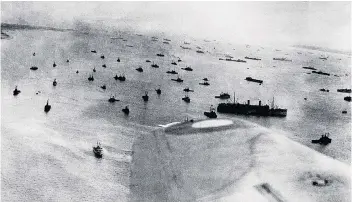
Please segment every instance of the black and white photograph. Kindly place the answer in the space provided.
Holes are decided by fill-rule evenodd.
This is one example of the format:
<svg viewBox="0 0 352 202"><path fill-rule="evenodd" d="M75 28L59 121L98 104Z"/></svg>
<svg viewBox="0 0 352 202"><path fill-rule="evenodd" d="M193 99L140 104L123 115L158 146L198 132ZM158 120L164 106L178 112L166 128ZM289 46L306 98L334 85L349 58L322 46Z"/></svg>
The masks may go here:
<svg viewBox="0 0 352 202"><path fill-rule="evenodd" d="M351 71L352 1L337 1L1 1L1 202L192 202L197 201L238 202L351 202Z"/></svg>

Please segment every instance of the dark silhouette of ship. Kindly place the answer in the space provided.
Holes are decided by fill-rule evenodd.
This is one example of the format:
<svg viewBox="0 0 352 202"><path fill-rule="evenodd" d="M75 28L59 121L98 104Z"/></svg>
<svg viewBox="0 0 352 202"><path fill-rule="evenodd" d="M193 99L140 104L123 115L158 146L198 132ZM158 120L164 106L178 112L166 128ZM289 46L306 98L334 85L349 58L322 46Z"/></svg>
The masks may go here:
<svg viewBox="0 0 352 202"><path fill-rule="evenodd" d="M177 65L177 63L173 61L171 64L173 65Z"/></svg>
<svg viewBox="0 0 352 202"><path fill-rule="evenodd" d="M88 81L94 81L94 79L93 75L91 75L88 77Z"/></svg>
<svg viewBox="0 0 352 202"><path fill-rule="evenodd" d="M284 61L292 62L292 60L285 58L273 58L273 60Z"/></svg>
<svg viewBox="0 0 352 202"><path fill-rule="evenodd" d="M139 72L143 72L143 68L141 67L139 67L135 69Z"/></svg>
<svg viewBox="0 0 352 202"><path fill-rule="evenodd" d="M161 93L161 89L159 88L154 90L158 93L156 94L160 95Z"/></svg>
<svg viewBox="0 0 352 202"><path fill-rule="evenodd" d="M200 53L204 53L204 51L198 50L195 52Z"/></svg>
<svg viewBox="0 0 352 202"><path fill-rule="evenodd" d="M130 110L129 109L127 105L126 107L122 109L122 113L123 112L127 115L128 115Z"/></svg>
<svg viewBox="0 0 352 202"><path fill-rule="evenodd" d="M210 110L209 112L204 112L204 115L208 117L209 118L217 118L217 115L213 106L214 105L211 105Z"/></svg>
<svg viewBox="0 0 352 202"><path fill-rule="evenodd" d="M55 62L53 63L53 67L56 67L57 66Z"/></svg>
<svg viewBox="0 0 352 202"><path fill-rule="evenodd" d="M150 60L146 60L146 62L152 62Z"/></svg>
<svg viewBox="0 0 352 202"><path fill-rule="evenodd" d="M15 90L13 91L13 95L16 96L21 92L21 91L17 89L17 86L15 86Z"/></svg>
<svg viewBox="0 0 352 202"><path fill-rule="evenodd" d="M158 68L159 68L159 66L153 62L151 66L151 67Z"/></svg>
<svg viewBox="0 0 352 202"><path fill-rule="evenodd" d="M191 48L190 47L180 46L182 49L186 49L191 50Z"/></svg>
<svg viewBox="0 0 352 202"><path fill-rule="evenodd" d="M57 84L56 78L55 80L54 78L53 85L54 86L58 85Z"/></svg>
<svg viewBox="0 0 352 202"><path fill-rule="evenodd" d="M80 72L77 70L76 73L77 74Z"/></svg>
<svg viewBox="0 0 352 202"><path fill-rule="evenodd" d="M193 69L189 66L185 67L187 68L180 68L187 71L193 71Z"/></svg>
<svg viewBox="0 0 352 202"><path fill-rule="evenodd" d="M329 57L325 57L322 56L318 58L322 60L327 60L328 58Z"/></svg>
<svg viewBox="0 0 352 202"><path fill-rule="evenodd" d="M102 59L105 59L105 56L103 55L102 54L100 58Z"/></svg>
<svg viewBox="0 0 352 202"><path fill-rule="evenodd" d="M50 106L47 99L47 102L44 108L44 110L47 114L51 109L51 104Z"/></svg>
<svg viewBox="0 0 352 202"><path fill-rule="evenodd" d="M93 147L93 152L97 158L102 158L103 154L103 148L101 146L100 142L97 142L97 146L95 147Z"/></svg>
<svg viewBox="0 0 352 202"><path fill-rule="evenodd" d="M30 70L38 70L38 68L39 67L34 66L30 67Z"/></svg>
<svg viewBox="0 0 352 202"><path fill-rule="evenodd" d="M170 71L168 71L165 73L172 74L179 74L174 70Z"/></svg>
<svg viewBox="0 0 352 202"><path fill-rule="evenodd" d="M186 92L194 92L194 90L192 90L187 87L188 88L184 88L183 91Z"/></svg>
<svg viewBox="0 0 352 202"><path fill-rule="evenodd" d="M324 133L326 134L322 135L320 139L310 141L314 144L319 144L326 145L331 143L331 138L329 138L329 133Z"/></svg>
<svg viewBox="0 0 352 202"><path fill-rule="evenodd" d="M273 100L271 108L267 105L262 105L260 100L258 105L252 105L250 104L250 100L247 101L247 104L242 104L234 102L232 103L220 103L217 108L217 111L221 113L228 113L244 115L268 116L272 116L285 117L287 114L287 109L285 109L274 107L274 98ZM235 97L234 95L234 99L235 101Z"/></svg>
<svg viewBox="0 0 352 202"><path fill-rule="evenodd" d="M190 103L190 99L189 96L186 96L181 99L187 103Z"/></svg>
<svg viewBox="0 0 352 202"><path fill-rule="evenodd" d="M66 62L69 63L69 59L67 59Z"/></svg>
<svg viewBox="0 0 352 202"><path fill-rule="evenodd" d="M250 57L246 56L245 59L256 60L262 60L260 58Z"/></svg>
<svg viewBox="0 0 352 202"><path fill-rule="evenodd" d="M37 55L35 54L37 53L33 52L33 56Z"/></svg>
<svg viewBox="0 0 352 202"><path fill-rule="evenodd" d="M96 72L96 70L97 69L93 68L93 72Z"/></svg>
<svg viewBox="0 0 352 202"><path fill-rule="evenodd" d="M170 43L166 41L162 42L165 44L169 44Z"/></svg>
<svg viewBox="0 0 352 202"><path fill-rule="evenodd" d="M170 41L172 40L165 38L163 40L171 42Z"/></svg>
<svg viewBox="0 0 352 202"><path fill-rule="evenodd" d="M323 89L319 89L320 91L325 92L329 92L329 90L327 89L321 88Z"/></svg>
<svg viewBox="0 0 352 202"><path fill-rule="evenodd" d="M312 73L323 75L324 75L331 76L329 75L331 74L320 71L312 71Z"/></svg>
<svg viewBox="0 0 352 202"><path fill-rule="evenodd" d="M351 93L351 89L349 89L345 88L347 89L337 89L337 92L347 93Z"/></svg>
<svg viewBox="0 0 352 202"><path fill-rule="evenodd" d="M118 57L117 62L120 62L120 58L119 59Z"/></svg>
<svg viewBox="0 0 352 202"><path fill-rule="evenodd" d="M115 75L114 79L116 80L125 81L126 79L126 77L121 75L119 76Z"/></svg>
<svg viewBox="0 0 352 202"><path fill-rule="evenodd" d="M227 61L239 62L246 63L246 61L244 60L238 59L236 60L229 58L224 59Z"/></svg>
<svg viewBox="0 0 352 202"><path fill-rule="evenodd" d="M107 100L111 103L113 103L117 101L121 101L117 99L116 100L115 96L112 96Z"/></svg>
<svg viewBox="0 0 352 202"><path fill-rule="evenodd" d="M198 83L201 85L205 85L206 86L211 85L206 81L202 82L204 83Z"/></svg>
<svg viewBox="0 0 352 202"><path fill-rule="evenodd" d="M183 80L179 77L176 79L170 79L177 82L183 82Z"/></svg>
<svg viewBox="0 0 352 202"><path fill-rule="evenodd" d="M148 101L149 99L148 93L146 92L145 91L145 95L142 96L142 97L144 101Z"/></svg>
<svg viewBox="0 0 352 202"><path fill-rule="evenodd" d="M102 85L104 86L99 86L104 90L106 90L106 85Z"/></svg>
<svg viewBox="0 0 352 202"><path fill-rule="evenodd" d="M97 53L97 51L95 50L90 51L93 53Z"/></svg>
<svg viewBox="0 0 352 202"><path fill-rule="evenodd" d="M229 99L230 97L231 96L227 93L222 93L218 96L215 96L215 98L225 99Z"/></svg>
<svg viewBox="0 0 352 202"><path fill-rule="evenodd" d="M182 61L179 57L178 60L178 62L181 62Z"/></svg>
<svg viewBox="0 0 352 202"><path fill-rule="evenodd" d="M351 102L351 96L348 96L344 97L344 100L350 102Z"/></svg>
<svg viewBox="0 0 352 202"><path fill-rule="evenodd" d="M160 54L155 54L160 57L164 57L164 54L158 53Z"/></svg>
<svg viewBox="0 0 352 202"><path fill-rule="evenodd" d="M106 68L106 64L103 64L102 67Z"/></svg>
<svg viewBox="0 0 352 202"><path fill-rule="evenodd" d="M309 67L303 67L301 68L313 70L318 70L316 68L308 66Z"/></svg>
<svg viewBox="0 0 352 202"><path fill-rule="evenodd" d="M254 79L251 77L246 77L245 80L258 83L261 84L263 83L263 80Z"/></svg>

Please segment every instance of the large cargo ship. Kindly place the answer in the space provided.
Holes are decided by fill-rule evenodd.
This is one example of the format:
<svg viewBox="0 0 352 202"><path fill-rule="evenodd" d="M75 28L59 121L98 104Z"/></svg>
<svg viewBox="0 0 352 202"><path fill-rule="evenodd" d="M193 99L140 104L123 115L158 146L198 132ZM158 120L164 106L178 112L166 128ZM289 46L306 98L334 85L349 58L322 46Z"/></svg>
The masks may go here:
<svg viewBox="0 0 352 202"><path fill-rule="evenodd" d="M221 113L228 113L246 115L267 116L272 116L285 117L287 114L287 109L280 108L276 107L274 107L274 99L270 108L269 105L262 105L260 100L258 104L259 105L252 105L250 104L250 100L248 100L246 104L242 104L234 102L235 103L220 103L217 108L217 111Z"/></svg>

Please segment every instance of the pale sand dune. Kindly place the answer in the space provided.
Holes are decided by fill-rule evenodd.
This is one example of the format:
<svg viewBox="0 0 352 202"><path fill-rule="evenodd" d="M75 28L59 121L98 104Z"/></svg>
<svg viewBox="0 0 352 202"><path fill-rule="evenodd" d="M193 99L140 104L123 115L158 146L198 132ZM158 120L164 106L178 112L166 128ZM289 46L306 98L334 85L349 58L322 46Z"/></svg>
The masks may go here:
<svg viewBox="0 0 352 202"><path fill-rule="evenodd" d="M152 134L141 136L135 143L133 147L134 153L132 162L131 185L131 201L270 201L350 201L350 167L345 164L312 150L281 135L274 134L267 129L239 120L234 120L234 125L226 126L196 128L191 126L210 125L209 121L204 122L184 123L157 130ZM328 186L319 187L311 185L313 181L318 179L328 179ZM270 193L264 193L262 183L266 183L270 188ZM216 121L211 122L216 125Z"/></svg>

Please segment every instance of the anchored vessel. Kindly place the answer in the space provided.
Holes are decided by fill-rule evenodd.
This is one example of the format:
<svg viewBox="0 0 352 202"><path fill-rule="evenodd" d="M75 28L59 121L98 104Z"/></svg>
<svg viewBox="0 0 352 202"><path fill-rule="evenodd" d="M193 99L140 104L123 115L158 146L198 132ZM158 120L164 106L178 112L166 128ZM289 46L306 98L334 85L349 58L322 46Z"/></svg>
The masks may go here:
<svg viewBox="0 0 352 202"><path fill-rule="evenodd" d="M350 93L351 93L351 89L337 89L337 92Z"/></svg>
<svg viewBox="0 0 352 202"><path fill-rule="evenodd" d="M217 114L216 114L215 110L211 104L210 111L208 112L203 112L205 113L203 114L209 118L217 118Z"/></svg>
<svg viewBox="0 0 352 202"><path fill-rule="evenodd" d="M320 139L310 141L314 144L321 144L326 145L330 143L331 143L331 138L327 137L329 136L329 133L324 133L326 134L322 135Z"/></svg>
<svg viewBox="0 0 352 202"><path fill-rule="evenodd" d="M101 158L102 158L103 154L103 148L101 146L100 142L97 142L97 146L95 147L93 147L93 153L94 153L96 157Z"/></svg>
<svg viewBox="0 0 352 202"><path fill-rule="evenodd" d="M318 70L316 68L308 66L309 67L303 67L301 68L313 70Z"/></svg>
<svg viewBox="0 0 352 202"><path fill-rule="evenodd" d="M127 115L129 114L129 109L127 105L126 107L121 110Z"/></svg>
<svg viewBox="0 0 352 202"><path fill-rule="evenodd" d="M271 108L267 105L262 105L260 100L258 105L252 105L250 104L250 100L248 100L246 104L242 104L234 102L235 103L220 103L217 108L217 111L221 113L228 113L246 115L267 116L272 116L285 117L287 114L287 109L285 109L274 107L274 98L273 100ZM234 101L235 99L235 94L234 96Z"/></svg>
<svg viewBox="0 0 352 202"><path fill-rule="evenodd" d="M231 96L227 93L222 93L218 96L215 96L215 98L225 99L229 99L230 97Z"/></svg>
<svg viewBox="0 0 352 202"><path fill-rule="evenodd" d="M251 77L246 77L246 79L245 80L258 83L262 84L263 82L263 80L254 79Z"/></svg>
<svg viewBox="0 0 352 202"><path fill-rule="evenodd" d="M320 71L312 71L312 73L323 75L324 75L331 76L329 75L331 74Z"/></svg>
<svg viewBox="0 0 352 202"><path fill-rule="evenodd" d="M13 90L13 95L16 96L21 92L21 91L17 89L17 87L16 85L14 92Z"/></svg>
<svg viewBox="0 0 352 202"><path fill-rule="evenodd" d="M286 61L292 62L293 61L286 58L273 58L273 60Z"/></svg>
<svg viewBox="0 0 352 202"><path fill-rule="evenodd" d="M245 59L256 60L262 60L260 58L250 57L246 56Z"/></svg>

